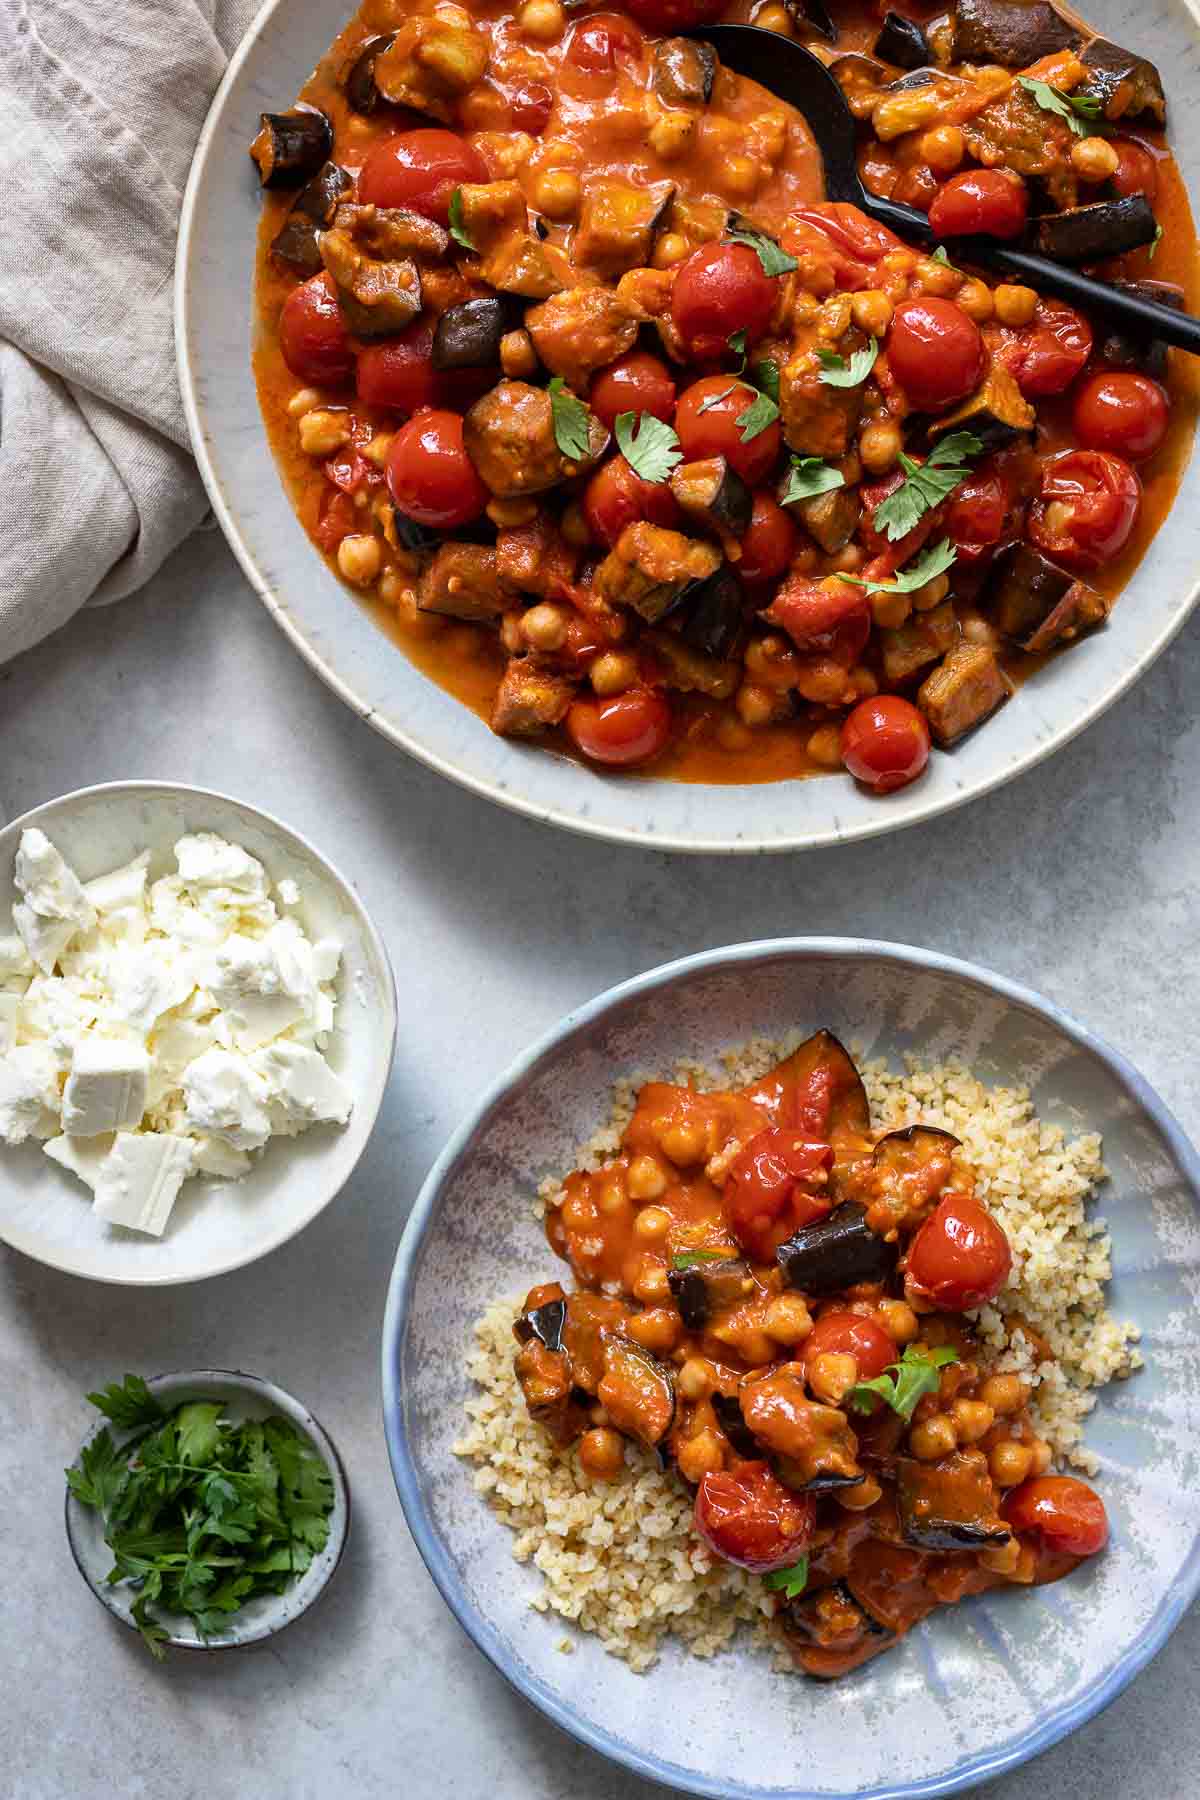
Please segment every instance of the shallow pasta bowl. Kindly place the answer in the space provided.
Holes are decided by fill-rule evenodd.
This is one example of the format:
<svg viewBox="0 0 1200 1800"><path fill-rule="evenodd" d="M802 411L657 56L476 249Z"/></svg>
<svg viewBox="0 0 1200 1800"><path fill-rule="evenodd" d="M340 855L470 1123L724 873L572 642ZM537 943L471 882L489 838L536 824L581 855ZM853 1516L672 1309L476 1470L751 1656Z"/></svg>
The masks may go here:
<svg viewBox="0 0 1200 1800"><path fill-rule="evenodd" d="M1116 1696L1161 1645L1200 1587L1200 1494L1184 1469L1200 1420L1200 1340L1192 1324L1200 1249L1200 1160L1158 1098L1127 1061L1039 996L974 966L902 946L845 939L790 939L717 950L660 968L613 989L573 1014L514 1063L458 1131L430 1175L405 1231L393 1277L382 1342L385 1423L396 1484L414 1538L442 1594L470 1636L520 1692L575 1737L642 1774L688 1792L734 1800L821 1800L854 1795L882 1800L950 1793L1021 1762L1076 1728ZM640 1071L666 1073L680 1057L714 1063L720 1052L756 1036L775 1038L823 1026L871 1056L961 1057L986 1084L1028 1084L1042 1120L1101 1133L1111 1178L1100 1201L1115 1243L1111 1310L1142 1325L1146 1370L1105 1391L1086 1430L1114 1531L1108 1552L1056 1587L997 1591L937 1615L856 1674L830 1685L779 1675L749 1646L702 1662L669 1648L651 1672L638 1677L583 1636L570 1657L559 1652L564 1623L530 1609L540 1577L511 1559L512 1538L473 1489L470 1468L451 1453L472 1387L463 1367L474 1321L490 1303L552 1276L555 1262L529 1204L542 1177L571 1167L575 1150L607 1116L613 1079Z"/></svg>
<svg viewBox="0 0 1200 1800"><path fill-rule="evenodd" d="M347 18L347 0L269 0L229 66L201 137L182 212L177 264L176 323L180 378L193 444L216 515L251 584L295 647L344 702L399 747L479 794L533 817L598 837L674 850L744 852L806 848L883 833L936 815L1001 784L1064 744L1122 694L1168 643L1196 601L1200 546L1200 512L1177 503L1104 631L1035 674L994 718L951 753L936 755L923 779L897 796L875 797L840 776L779 784L701 786L642 776L605 776L557 754L494 736L480 719L412 665L332 574L300 527L274 465L261 421L250 362L253 333L252 282L260 199L247 149L261 110L288 105ZM1137 16L1138 44L1166 75L1175 151L1186 176L1200 170L1200 113L1190 102L1200 63L1200 26L1183 0L1164 0L1163 6ZM1088 12L1095 25L1120 37L1129 21L1118 0L1097 0Z"/></svg>

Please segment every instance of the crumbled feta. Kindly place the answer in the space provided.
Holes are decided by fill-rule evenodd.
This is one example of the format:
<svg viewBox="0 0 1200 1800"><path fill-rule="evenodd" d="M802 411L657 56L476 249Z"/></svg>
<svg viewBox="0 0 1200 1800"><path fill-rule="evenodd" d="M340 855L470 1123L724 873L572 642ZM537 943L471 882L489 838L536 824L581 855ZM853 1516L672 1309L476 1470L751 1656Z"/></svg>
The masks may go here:
<svg viewBox="0 0 1200 1800"><path fill-rule="evenodd" d="M4 1055L15 1046L22 1012L22 1001L19 995L0 990L0 1056Z"/></svg>
<svg viewBox="0 0 1200 1800"><path fill-rule="evenodd" d="M84 1138L63 1135L52 1138L43 1145L47 1156L75 1175L94 1191L100 1170L113 1148L114 1136L110 1135Z"/></svg>
<svg viewBox="0 0 1200 1800"><path fill-rule="evenodd" d="M103 939L134 944L144 941L148 924L147 905L147 875L150 853L142 852L137 858L120 868L84 884L83 892L97 913L98 935Z"/></svg>
<svg viewBox="0 0 1200 1800"><path fill-rule="evenodd" d="M266 1084L246 1058L214 1046L184 1071L183 1084L186 1123L193 1131L222 1138L236 1149L259 1149L270 1137L272 1128L267 1106L270 1095Z"/></svg>
<svg viewBox="0 0 1200 1800"><path fill-rule="evenodd" d="M23 831L15 861L15 884L24 899L13 907L13 923L32 961L47 974L52 972L61 955L79 931L90 929L95 921L95 911L85 895L79 879L40 830L33 828Z"/></svg>
<svg viewBox="0 0 1200 1800"><path fill-rule="evenodd" d="M108 1222L161 1237L182 1183L191 1171L194 1148L190 1139L169 1134L117 1134L111 1150L96 1172L93 1211Z"/></svg>
<svg viewBox="0 0 1200 1800"><path fill-rule="evenodd" d="M89 1036L77 1043L62 1097L62 1123L66 1135L91 1138L119 1131L133 1131L141 1122L146 1107L149 1059L144 1048L131 1042Z"/></svg>
<svg viewBox="0 0 1200 1800"><path fill-rule="evenodd" d="M19 1145L31 1136L44 1139L55 1135L60 1100L58 1064L51 1050L42 1043L13 1046L0 1060L0 1137L11 1146Z"/></svg>
<svg viewBox="0 0 1200 1800"><path fill-rule="evenodd" d="M352 1108L352 1096L318 1051L281 1039L255 1053L249 1060L269 1091L269 1109L273 1130L278 1134L293 1135L316 1122L346 1123Z"/></svg>
<svg viewBox="0 0 1200 1800"><path fill-rule="evenodd" d="M16 933L0 935L0 989L7 989L23 982L33 975L35 966L22 940Z"/></svg>

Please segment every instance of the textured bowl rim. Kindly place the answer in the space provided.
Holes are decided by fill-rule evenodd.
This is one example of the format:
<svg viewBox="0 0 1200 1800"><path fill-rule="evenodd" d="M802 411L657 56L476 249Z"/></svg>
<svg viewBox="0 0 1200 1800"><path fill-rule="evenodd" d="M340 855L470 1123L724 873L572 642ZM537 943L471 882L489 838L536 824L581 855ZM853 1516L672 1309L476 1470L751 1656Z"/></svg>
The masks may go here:
<svg viewBox="0 0 1200 1800"><path fill-rule="evenodd" d="M182 204L175 262L174 328L178 377L192 450L216 518L250 586L302 658L347 707L385 738L421 763L473 793L521 815L587 837L650 849L698 854L760 855L819 848L873 838L943 815L1002 786L1064 747L1120 699L1169 645L1200 601L1200 577L1195 578L1172 616L1123 670L1071 719L1043 738L1034 735L988 775L921 800L922 787L882 798L869 817L844 827L836 821L792 838L680 836L649 823L645 828L604 822L523 796L511 787L472 772L428 746L366 702L309 639L256 562L238 524L236 494L225 494L210 456L193 367L189 271L200 196L210 152L218 140L225 104L258 40L286 0L266 0L230 60L199 137ZM792 784L746 784L749 788L782 788L785 801ZM261 450L271 463L274 459L260 427ZM1183 0L1184 8L1196 18L1195 0Z"/></svg>
<svg viewBox="0 0 1200 1800"><path fill-rule="evenodd" d="M0 1224L0 1241L39 1263L75 1277L130 1288L175 1286L210 1279L250 1265L275 1251L309 1226L336 1198L350 1178L370 1143L386 1094L394 1059L398 1025L398 1007L395 975L386 944L357 891L343 873L309 838L275 815L224 791L164 780L131 778L91 785L52 797L0 826L0 842L43 818L49 809L110 794L131 797L139 793L172 794L235 807L296 844L326 870L353 913L384 974L383 991L388 1019L388 1044L377 1095L355 1096L355 1104L372 1108L358 1154L339 1182L312 1208L247 1255L237 1255L199 1273L155 1273L144 1276L104 1275L82 1267L65 1254L49 1256L28 1233Z"/></svg>
<svg viewBox="0 0 1200 1800"><path fill-rule="evenodd" d="M944 974L979 988L1045 1020L1102 1063L1133 1096L1160 1131L1200 1206L1200 1156L1168 1108L1130 1061L1061 1008L1028 987L970 962L901 943L847 937L797 937L755 941L713 949L669 962L612 987L573 1011L521 1053L489 1088L455 1132L428 1175L407 1222L390 1281L382 1340L382 1392L385 1434L396 1488L413 1539L439 1591L470 1639L519 1693L576 1740L647 1779L714 1800L834 1800L831 1790L749 1787L735 1780L702 1777L625 1743L562 1702L510 1654L497 1629L475 1608L431 1519L404 1429L398 1365L420 1254L443 1188L476 1135L485 1128L512 1088L568 1040L626 1001L661 990L694 973L767 960L856 960ZM1001 1775L1049 1748L1109 1705L1160 1649L1200 1590L1200 1534L1196 1536L1182 1569L1151 1620L1105 1676L1070 1704L1049 1711L1039 1725L993 1750L980 1753L931 1778L854 1790L855 1800L928 1800Z"/></svg>
<svg viewBox="0 0 1200 1800"><path fill-rule="evenodd" d="M352 1525L351 1493L345 1467L335 1442L315 1415L290 1392L266 1378L241 1370L209 1368L165 1372L146 1379L151 1394L200 1389L213 1382L231 1383L271 1404L305 1432L324 1459L334 1488L334 1512L341 1499L342 1519L331 1562L300 1608L274 1623L268 1618L234 1641L199 1641L168 1632L164 1641L172 1648L199 1655L245 1650L272 1639L312 1609L327 1591L342 1562ZM95 1583L85 1567L76 1537L75 1522L83 1511L67 1486L64 1497L64 1527L75 1568L95 1598L118 1623L136 1634L138 1627L116 1604L117 1588ZM101 1416L81 1441L79 1455L109 1423Z"/></svg>

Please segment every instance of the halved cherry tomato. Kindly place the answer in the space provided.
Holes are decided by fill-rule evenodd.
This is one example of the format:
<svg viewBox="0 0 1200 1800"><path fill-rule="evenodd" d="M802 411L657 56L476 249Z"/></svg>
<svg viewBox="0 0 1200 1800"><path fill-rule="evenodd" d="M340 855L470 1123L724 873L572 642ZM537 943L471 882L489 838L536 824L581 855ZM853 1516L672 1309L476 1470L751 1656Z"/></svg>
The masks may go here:
<svg viewBox="0 0 1200 1800"><path fill-rule="evenodd" d="M582 507L592 537L610 548L614 546L627 525L644 520L670 529L679 522L679 508L666 482L651 483L639 476L622 455L616 455L603 464L591 478L583 496Z"/></svg>
<svg viewBox="0 0 1200 1800"><path fill-rule="evenodd" d="M432 362L433 327L422 319L394 338L368 345L359 352L356 368L356 393L365 403L394 410L407 417L428 406L464 411L494 383L496 370L478 369L435 371Z"/></svg>
<svg viewBox="0 0 1200 1800"><path fill-rule="evenodd" d="M770 1260L777 1243L800 1226L828 1214L833 1203L822 1190L834 1154L827 1144L810 1140L802 1132L770 1126L751 1138L731 1165L726 1178L723 1197L730 1228L736 1238L758 1261ZM784 1230L771 1232L782 1224Z"/></svg>
<svg viewBox="0 0 1200 1800"><path fill-rule="evenodd" d="M1082 314L1061 300L1038 300L1033 325L1014 331L1004 331L993 353L1012 376L1027 399L1036 399L1063 392L1086 365L1092 349L1093 337L1091 326Z"/></svg>
<svg viewBox="0 0 1200 1800"><path fill-rule="evenodd" d="M749 385L730 376L716 375L700 379L686 389L677 402L675 427L685 459L696 460L722 455L747 484L753 487L765 479L778 458L781 441L781 427L777 419L744 443L738 424L755 400L755 392Z"/></svg>
<svg viewBox="0 0 1200 1800"><path fill-rule="evenodd" d="M1000 170L976 169L953 175L938 191L929 209L929 224L937 237L983 234L1002 240L1018 237L1024 229L1028 213L1028 194L1024 183L1017 177Z"/></svg>
<svg viewBox="0 0 1200 1800"><path fill-rule="evenodd" d="M289 370L302 381L318 385L339 386L353 373L355 359L346 326L330 275L323 271L290 291L281 310L279 325L280 348Z"/></svg>
<svg viewBox="0 0 1200 1800"><path fill-rule="evenodd" d="M619 62L630 63L639 57L643 41L641 34L631 20L616 13L596 13L574 25L567 44L566 59L577 68L588 73L611 73Z"/></svg>
<svg viewBox="0 0 1200 1800"><path fill-rule="evenodd" d="M782 245L790 251L810 248L831 265L838 287L849 291L873 285L875 264L886 254L905 249L904 244L896 235L850 203L823 202L792 208L781 236Z"/></svg>
<svg viewBox="0 0 1200 1800"><path fill-rule="evenodd" d="M1005 483L997 474L975 473L956 490L944 513L943 532L956 545L959 563L977 563L990 553L1004 536L1010 510L1010 497Z"/></svg>
<svg viewBox="0 0 1200 1800"><path fill-rule="evenodd" d="M849 714L842 725L841 748L843 764L855 778L879 794L893 792L917 779L926 767L930 752L930 733L924 715L908 701L897 695L881 695L861 701Z"/></svg>
<svg viewBox="0 0 1200 1800"><path fill-rule="evenodd" d="M1035 1537L1050 1550L1082 1557L1093 1555L1103 1549L1108 1542L1109 1528L1105 1504L1091 1487L1076 1478L1046 1475L1027 1480L1006 1495L1001 1514L1018 1533Z"/></svg>
<svg viewBox="0 0 1200 1800"><path fill-rule="evenodd" d="M777 281L766 275L756 251L745 244L710 243L699 247L678 267L672 291L671 318L690 356L699 362L718 358L726 351L731 334L745 330L747 341L758 339L768 326L778 290Z"/></svg>
<svg viewBox="0 0 1200 1800"><path fill-rule="evenodd" d="M741 1463L735 1471L706 1472L697 1489L694 1513L695 1528L719 1557L757 1573L764 1573L793 1564L810 1546L816 1522L816 1501L809 1495L795 1493L780 1482L764 1460Z"/></svg>
<svg viewBox="0 0 1200 1800"><path fill-rule="evenodd" d="M357 531L359 527L359 514L353 500L349 494L336 488L326 488L321 507L320 517L312 532L313 538L325 552L331 554L335 552L343 538Z"/></svg>
<svg viewBox="0 0 1200 1800"><path fill-rule="evenodd" d="M861 1380L873 1379L898 1358L896 1343L881 1326L873 1320L848 1312L831 1312L821 1315L803 1345L800 1357L807 1366L819 1355L827 1353L840 1353L854 1356Z"/></svg>
<svg viewBox="0 0 1200 1800"><path fill-rule="evenodd" d="M1130 138L1115 138L1109 141L1118 156L1118 167L1111 179L1112 187L1119 196L1126 197L1141 194L1153 205L1157 192L1157 164L1150 150L1138 140Z"/></svg>
<svg viewBox="0 0 1200 1800"><path fill-rule="evenodd" d="M645 29L658 33L668 33L684 31L713 23L725 11L725 0L627 0L628 11Z"/></svg>
<svg viewBox="0 0 1200 1800"><path fill-rule="evenodd" d="M662 692L649 688L634 688L612 698L576 700L570 707L565 722L566 733L578 750L592 761L611 766L628 767L648 762L663 751L671 737L671 709Z"/></svg>
<svg viewBox="0 0 1200 1800"><path fill-rule="evenodd" d="M798 530L790 515L770 494L760 491L753 496L753 508L749 525L741 538L742 555L736 569L743 582L756 586L777 580L789 567L798 543Z"/></svg>
<svg viewBox="0 0 1200 1800"><path fill-rule="evenodd" d="M1121 457L1105 451L1077 450L1053 458L1043 466L1040 490L1027 515L1027 532L1030 540L1050 558L1079 573L1097 569L1117 555L1127 542L1140 512L1141 485L1135 472Z"/></svg>
<svg viewBox="0 0 1200 1800"><path fill-rule="evenodd" d="M508 97L513 128L533 136L540 136L543 132L553 109L554 99L553 92L545 83L527 80L517 82L509 91Z"/></svg>
<svg viewBox="0 0 1200 1800"><path fill-rule="evenodd" d="M454 131L430 127L397 134L377 142L368 153L358 176L357 195L362 202L388 208L408 208L446 225L453 190L465 183L482 183L488 180L487 166L478 152Z"/></svg>
<svg viewBox="0 0 1200 1800"><path fill-rule="evenodd" d="M610 431L614 428L617 416L624 411L645 412L669 424L675 408L676 383L665 363L649 352L635 349L623 355L596 376L588 397L589 407Z"/></svg>
<svg viewBox="0 0 1200 1800"><path fill-rule="evenodd" d="M397 507L416 522L435 528L450 529L473 520L483 511L490 495L471 462L464 445L462 417L447 410L423 410L401 427L394 437L387 458L386 472L389 489Z"/></svg>
<svg viewBox="0 0 1200 1800"><path fill-rule="evenodd" d="M784 630L801 652L826 654L849 669L865 647L871 628L871 607L864 588L832 578L816 582L796 574L784 582L763 618Z"/></svg>
<svg viewBox="0 0 1200 1800"><path fill-rule="evenodd" d="M935 296L903 301L895 310L886 346L890 370L916 409L940 412L974 391L984 367L984 346L977 324L953 301Z"/></svg>
<svg viewBox="0 0 1200 1800"><path fill-rule="evenodd" d="M1118 452L1135 463L1151 457L1162 444L1170 422L1170 405L1163 387L1149 377L1135 372L1119 371L1092 374L1076 392L1072 416L1075 436L1088 449Z"/></svg>
<svg viewBox="0 0 1200 1800"><path fill-rule="evenodd" d="M1002 1227L978 1201L966 1195L948 1192L918 1230L909 1248L906 1283L937 1307L949 1311L961 1311L987 1303L1000 1291L1012 1265L1011 1249Z"/></svg>

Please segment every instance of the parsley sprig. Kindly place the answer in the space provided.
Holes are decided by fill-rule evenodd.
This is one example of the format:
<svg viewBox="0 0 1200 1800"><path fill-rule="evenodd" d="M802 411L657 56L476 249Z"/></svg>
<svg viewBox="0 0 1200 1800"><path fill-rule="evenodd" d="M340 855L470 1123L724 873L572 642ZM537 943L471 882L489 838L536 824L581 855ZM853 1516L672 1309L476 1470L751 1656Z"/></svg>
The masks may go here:
<svg viewBox="0 0 1200 1800"><path fill-rule="evenodd" d="M328 1540L334 1488L325 1462L288 1419L276 1416L231 1425L218 1401L196 1400L164 1411L139 1376L127 1375L124 1382L87 1396L120 1430L141 1433L119 1448L106 1426L82 1451L78 1463L64 1473L74 1498L103 1515L105 1541L115 1556L108 1583L129 1582L137 1594L130 1611L147 1646L157 1660L165 1656L161 1613L190 1616L204 1638L222 1630L229 1616L258 1594L279 1593L307 1569Z"/></svg>
<svg viewBox="0 0 1200 1800"><path fill-rule="evenodd" d="M784 506L818 497L845 485L844 476L835 468L818 456L800 456L792 453L788 471L778 496L779 503Z"/></svg>
<svg viewBox="0 0 1200 1800"><path fill-rule="evenodd" d="M937 442L922 465L901 452L898 459L907 479L876 507L873 517L874 528L885 531L889 541L896 542L906 536L926 513L940 505L969 474L968 460L981 455L983 442L971 432L952 432Z"/></svg>
<svg viewBox="0 0 1200 1800"><path fill-rule="evenodd" d="M808 1555L802 1555L792 1566L772 1571L764 1576L764 1585L770 1589L783 1591L785 1598L792 1599L804 1592L807 1586L809 1567Z"/></svg>
<svg viewBox="0 0 1200 1800"><path fill-rule="evenodd" d="M1102 113L1100 100L1094 96L1084 94L1072 95L1036 78L1020 76L1017 83L1028 92L1041 109L1064 119L1075 134L1082 137L1094 134L1102 128Z"/></svg>
<svg viewBox="0 0 1200 1800"><path fill-rule="evenodd" d="M762 385L758 386L748 377L740 377L721 390L706 397L699 405L697 411L698 416L714 408L742 387L753 395L750 405L736 418L740 441L746 444L768 427L779 416L778 395L778 369L772 360L764 358L755 364L755 373Z"/></svg>
<svg viewBox="0 0 1200 1800"><path fill-rule="evenodd" d="M547 386L551 399L553 428L557 446L564 457L577 462L586 460L590 453L590 427L591 415L586 405L567 389L562 376L554 376Z"/></svg>
<svg viewBox="0 0 1200 1800"><path fill-rule="evenodd" d="M935 545L926 549L913 563L890 579L861 578L841 571L836 572L838 579L864 588L867 592L902 593L914 592L949 569L956 560L956 549L949 539L942 539Z"/></svg>
<svg viewBox="0 0 1200 1800"><path fill-rule="evenodd" d="M777 242L766 233L753 226L739 214L735 214L731 218L724 237L724 242L745 244L755 250L765 275L776 276L796 269L798 265L796 259L783 251Z"/></svg>
<svg viewBox="0 0 1200 1800"><path fill-rule="evenodd" d="M875 338L871 337L867 346L852 353L848 362L842 356L825 346L818 347L815 353L822 366L819 381L832 387L847 389L861 385L872 371L879 352L879 345Z"/></svg>
<svg viewBox="0 0 1200 1800"><path fill-rule="evenodd" d="M448 225L451 238L466 250L475 251L476 247L463 222L463 205L461 188L455 188L451 194L448 210Z"/></svg>
<svg viewBox="0 0 1200 1800"><path fill-rule="evenodd" d="M628 463L643 480L656 484L667 481L672 471L683 459L677 434L672 427L649 413L626 411L617 415L614 429L618 447Z"/></svg>
<svg viewBox="0 0 1200 1800"><path fill-rule="evenodd" d="M874 1412L880 1398L905 1420L910 1420L917 1404L925 1394L938 1391L941 1367L959 1361L958 1353L951 1347L922 1350L911 1344L905 1348L900 1361L890 1364L878 1377L856 1383L848 1397L851 1405L859 1412Z"/></svg>
<svg viewBox="0 0 1200 1800"><path fill-rule="evenodd" d="M676 1253L672 1259L672 1267L677 1270L684 1270L710 1262L728 1260L734 1255L733 1251L726 1249L693 1249Z"/></svg>

